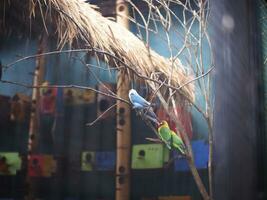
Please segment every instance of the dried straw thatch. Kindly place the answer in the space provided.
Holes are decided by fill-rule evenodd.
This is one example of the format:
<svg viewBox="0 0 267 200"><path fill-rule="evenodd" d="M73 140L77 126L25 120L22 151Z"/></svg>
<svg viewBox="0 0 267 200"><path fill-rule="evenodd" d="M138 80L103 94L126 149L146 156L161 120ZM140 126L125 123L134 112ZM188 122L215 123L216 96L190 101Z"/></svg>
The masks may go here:
<svg viewBox="0 0 267 200"><path fill-rule="evenodd" d="M125 28L114 22L102 16L96 9L97 8L81 0L29 0L30 4L30 12L33 17L38 11L43 19L44 26L51 22L53 23L57 34L59 48L63 47L66 43L71 44L75 41L82 41L94 48L98 48L122 59L126 64L132 68L131 72L139 73L139 75L149 77L157 75L161 80L170 79L170 84L174 87L178 88L191 80L193 78L187 74L179 59L173 65L172 62L152 50L147 48L144 43L140 40L132 33ZM182 87L178 92L193 102L194 99L194 90L193 83L189 83ZM148 80L146 82L150 85L156 84ZM106 56L107 59L111 57Z"/></svg>

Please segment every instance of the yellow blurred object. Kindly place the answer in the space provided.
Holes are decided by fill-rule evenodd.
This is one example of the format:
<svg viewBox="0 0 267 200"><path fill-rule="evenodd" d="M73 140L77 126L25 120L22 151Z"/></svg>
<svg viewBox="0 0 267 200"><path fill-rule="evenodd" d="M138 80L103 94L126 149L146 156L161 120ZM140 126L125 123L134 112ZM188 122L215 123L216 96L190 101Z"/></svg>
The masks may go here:
<svg viewBox="0 0 267 200"><path fill-rule="evenodd" d="M95 157L95 152L89 151L84 151L86 152L82 152L81 159L81 171L92 171L94 169Z"/></svg>
<svg viewBox="0 0 267 200"><path fill-rule="evenodd" d="M90 90L86 90L75 88L64 88L64 102L69 105L74 105L87 104L94 103L96 99L96 95L94 91Z"/></svg>
<svg viewBox="0 0 267 200"><path fill-rule="evenodd" d="M41 96L46 94L50 91L48 90L51 90L51 88L40 88L40 92ZM42 83L41 86L46 87L50 86L49 85L49 83L50 82L46 81Z"/></svg>
<svg viewBox="0 0 267 200"><path fill-rule="evenodd" d="M45 177L49 177L53 174L51 173L55 173L57 168L57 164L53 157L54 156L48 155L43 155L43 166L42 175Z"/></svg>
<svg viewBox="0 0 267 200"><path fill-rule="evenodd" d="M84 90L83 95L82 93L83 100L87 103L94 103L95 101L96 95L94 91L90 90Z"/></svg>

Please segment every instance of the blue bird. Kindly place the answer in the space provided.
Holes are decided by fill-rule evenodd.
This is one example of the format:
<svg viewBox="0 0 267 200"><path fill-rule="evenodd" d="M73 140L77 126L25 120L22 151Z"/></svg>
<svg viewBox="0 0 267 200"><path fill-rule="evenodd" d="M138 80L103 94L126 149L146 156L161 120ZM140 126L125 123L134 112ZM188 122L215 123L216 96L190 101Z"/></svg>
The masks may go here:
<svg viewBox="0 0 267 200"><path fill-rule="evenodd" d="M147 101L141 96L138 94L136 90L132 89L129 92L129 98L132 104L133 104L133 108L136 109L144 109L150 107L151 104Z"/></svg>
<svg viewBox="0 0 267 200"><path fill-rule="evenodd" d="M129 92L129 97L130 101L133 105L133 108L140 114L146 118L158 124L159 123L157 117L152 108L150 103L143 98L143 97L138 94L136 90L132 89Z"/></svg>

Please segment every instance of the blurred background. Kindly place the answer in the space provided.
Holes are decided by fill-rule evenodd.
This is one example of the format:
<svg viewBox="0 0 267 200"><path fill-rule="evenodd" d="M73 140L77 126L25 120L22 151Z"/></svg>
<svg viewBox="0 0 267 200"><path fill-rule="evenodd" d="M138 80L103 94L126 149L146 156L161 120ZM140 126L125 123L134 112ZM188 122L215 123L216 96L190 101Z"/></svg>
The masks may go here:
<svg viewBox="0 0 267 200"><path fill-rule="evenodd" d="M117 92L118 72L107 63L103 57L87 52L68 52L69 46L65 45L60 49L58 45L60 39L55 36L58 31L53 25L46 27L50 34L45 34L43 22L32 23L28 15L29 4L27 0L16 3L5 0L0 2L0 56L2 72L0 87L0 200L9 199L62 199L66 200L87 199L105 200L122 199L198 200L203 198L195 182L185 158L171 160L177 154L160 143L152 143L145 138L155 138L153 130L132 109L125 118L124 111L114 108L102 115L108 109L116 103L115 99L82 87L89 87L102 92ZM173 58L175 54L188 71L193 71L197 76L207 73L210 77L195 83L195 104L211 117L213 132L213 199L266 199L266 170L265 89L266 85L267 33L267 1L239 0L233 2L229 0L218 0L149 1L135 1L121 1L122 5L127 5L127 27L135 36L144 41L156 52L166 58ZM201 113L193 106L187 106L177 103L177 110L182 124L191 143L196 166L205 187L209 188L208 164L209 154L209 125ZM130 137L128 145L129 153L125 160L126 165L118 165L118 152L121 147L117 137L119 126L124 126L123 120L130 120ZM115 0L88 0L88 4L97 5L102 15L112 21L116 21L118 5ZM152 92L144 82L135 80L130 83L130 88L135 88L145 99L151 99ZM155 100L154 111L161 120L167 119L174 130L175 125L159 102ZM151 14L149 3L158 7L168 23ZM52 52L61 49L67 53L54 53L50 55L23 59L28 56L46 52ZM204 5L203 27L196 16L200 5ZM173 12L169 18L164 15L165 5ZM44 87L38 89L30 87L37 82ZM78 50L84 47L77 42L73 46ZM120 198L115 194L120 192L128 195ZM202 74L198 70L197 66L203 66ZM64 87L45 87L58 84ZM101 118L90 126L87 124L95 120ZM128 186L123 189L117 187L124 184ZM41 15L54 15L47 11ZM39 79L35 78L38 71ZM38 7L38 1L34 1Z"/></svg>

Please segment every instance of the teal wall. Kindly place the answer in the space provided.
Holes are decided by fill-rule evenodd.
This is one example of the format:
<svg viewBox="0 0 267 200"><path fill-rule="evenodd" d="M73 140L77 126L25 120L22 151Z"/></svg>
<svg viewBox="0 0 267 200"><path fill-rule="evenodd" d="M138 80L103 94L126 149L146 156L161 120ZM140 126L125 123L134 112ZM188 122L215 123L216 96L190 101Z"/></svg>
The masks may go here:
<svg viewBox="0 0 267 200"><path fill-rule="evenodd" d="M107 70L107 69L107 65L100 61L100 67L105 68L105 70L100 69L92 67L90 70L83 65L78 58L86 58L85 53L67 53L63 54L58 54L47 56L45 62L45 80L47 80L52 84L65 84L86 85L92 87L99 84L92 74L93 73L104 82L115 83L116 79L116 75L115 70ZM3 65L6 65L12 62L25 56L33 55L37 54L37 41L29 39L20 39L12 37L0 40L0 59ZM33 78L33 73L36 65L35 58L24 60L13 65L7 69L4 69L2 79L16 82L24 84L32 84ZM24 87L15 85L9 84L0 83L0 94L4 95L13 96L15 93L20 92L29 95L31 94L31 90ZM49 51L55 51L54 41L50 41L49 47ZM90 63L93 64L97 64L95 59L91 58Z"/></svg>
<svg viewBox="0 0 267 200"><path fill-rule="evenodd" d="M29 55L36 54L37 51L36 42L35 40L26 39L10 38L2 38L0 41L0 59L3 65L10 63L22 57ZM33 77L31 73L35 72L34 71L35 65L35 59L30 59L19 63L3 71L2 79L5 80L20 82L26 84L32 84ZM11 96L18 92L21 92L30 95L31 93L31 89L26 89L25 87L15 86L17 85L6 84L0 83L0 94Z"/></svg>
<svg viewBox="0 0 267 200"><path fill-rule="evenodd" d="M54 84L65 84L86 85L92 87L96 86L99 83L95 77L95 76L99 78L102 82L116 83L116 75L115 70L107 70L107 65L100 60L100 66L98 66L97 60L93 58L89 58L85 53L67 53L65 54L55 55L49 56L47 60L46 67L45 79ZM92 67L88 68L84 66L80 59L98 67ZM99 68L99 67L104 68L104 70Z"/></svg>

